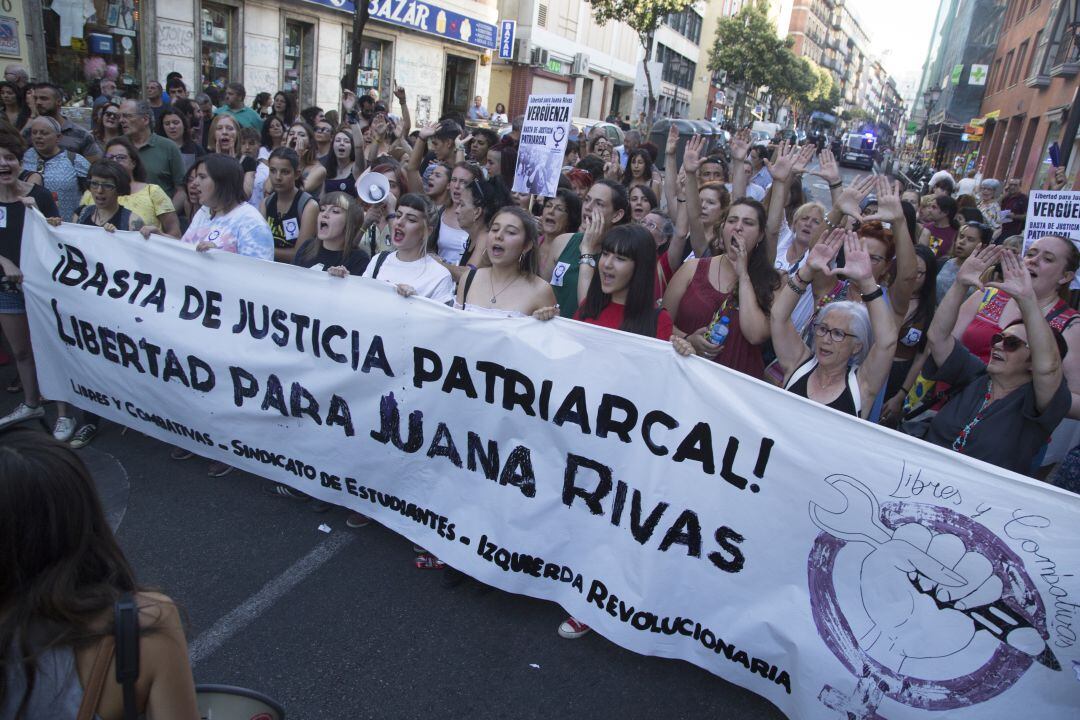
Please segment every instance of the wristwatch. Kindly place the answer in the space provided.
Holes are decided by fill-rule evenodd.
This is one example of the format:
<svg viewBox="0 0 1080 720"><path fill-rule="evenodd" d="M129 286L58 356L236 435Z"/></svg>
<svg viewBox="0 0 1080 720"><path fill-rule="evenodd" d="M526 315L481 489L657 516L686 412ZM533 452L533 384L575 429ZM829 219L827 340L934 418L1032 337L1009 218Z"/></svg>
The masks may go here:
<svg viewBox="0 0 1080 720"><path fill-rule="evenodd" d="M586 264L594 268L597 267L597 260L598 256L595 254L590 254L584 253L580 255L579 264Z"/></svg>

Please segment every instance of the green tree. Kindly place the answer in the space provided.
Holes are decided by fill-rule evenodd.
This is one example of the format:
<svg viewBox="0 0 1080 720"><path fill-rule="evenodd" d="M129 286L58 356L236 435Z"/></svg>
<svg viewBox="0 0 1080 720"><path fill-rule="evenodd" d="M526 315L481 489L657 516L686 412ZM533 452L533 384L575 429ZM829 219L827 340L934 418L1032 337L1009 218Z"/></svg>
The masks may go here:
<svg viewBox="0 0 1080 720"><path fill-rule="evenodd" d="M721 19L718 23L715 41L710 53L709 70L726 72L727 81L738 88L736 106L737 119L743 108L745 93L763 86L775 87L781 84L784 60L785 43L778 37L775 24L768 17L767 5L761 0L745 5L737 14Z"/></svg>
<svg viewBox="0 0 1080 720"><path fill-rule="evenodd" d="M804 58L797 56L790 50L790 39L782 50L778 61L779 71L777 77L770 86L771 102L773 117L777 116L781 108L787 105L797 112L809 104L818 84L818 77L811 62Z"/></svg>
<svg viewBox="0 0 1080 720"><path fill-rule="evenodd" d="M653 37L656 30L667 15L681 11L692 4L692 0L588 0L593 10L593 16L598 24L603 25L610 21L622 22L629 26L635 33L644 50L643 68L646 81L648 96L647 123L651 127L655 113L656 99L652 78L648 66L652 53Z"/></svg>

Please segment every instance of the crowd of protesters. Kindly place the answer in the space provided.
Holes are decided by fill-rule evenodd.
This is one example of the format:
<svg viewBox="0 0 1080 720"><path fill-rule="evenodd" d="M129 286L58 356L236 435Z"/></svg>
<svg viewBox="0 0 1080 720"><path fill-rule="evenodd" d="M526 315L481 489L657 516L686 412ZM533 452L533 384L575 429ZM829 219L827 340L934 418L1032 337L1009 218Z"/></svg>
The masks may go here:
<svg viewBox="0 0 1080 720"><path fill-rule="evenodd" d="M394 284L401 295L426 297L471 312L536 321L560 316L671 342L677 354L699 356L828 407L1020 473L1039 477L1049 439L1065 418L1080 419L1080 327L1068 293L1080 264L1080 250L1067 238L1047 235L1021 248L1027 198L1018 180L983 179L960 187L948 173L938 173L924 197L881 175L844 182L832 152L811 145L752 145L747 130L716 146L672 131L661 148L631 130L619 148L601 130L571 133L557 193L543 198L512 191L522 117L502 125L472 127L489 114L478 97L469 111L413 127L404 87L387 101L346 93L341 109L297 108L293 95L260 93L249 106L245 87L236 83L190 96L182 77L147 84L144 100L113 97L103 82L88 132L63 118L59 88L0 83L0 197L7 219L0 231L0 325L19 373L9 392L22 393L23 403L0 421L0 428L45 417L20 286L20 243L26 210L34 206L54 223L69 222L140 232L151 241L188 243L200 252L219 251ZM53 436L77 449L95 438L101 419L58 403ZM812 173L829 185L830 203L807 201L802 183ZM330 507L282 484L269 491L324 511ZM1071 452L1054 478L1067 485L1080 465ZM559 630L564 637L580 637L589 629L571 617ZM214 461L207 472L222 477L233 468ZM1047 183L1052 189L1065 186L1060 168ZM357 528L369 520L353 513L348 524ZM176 448L172 458L185 461L192 453Z"/></svg>

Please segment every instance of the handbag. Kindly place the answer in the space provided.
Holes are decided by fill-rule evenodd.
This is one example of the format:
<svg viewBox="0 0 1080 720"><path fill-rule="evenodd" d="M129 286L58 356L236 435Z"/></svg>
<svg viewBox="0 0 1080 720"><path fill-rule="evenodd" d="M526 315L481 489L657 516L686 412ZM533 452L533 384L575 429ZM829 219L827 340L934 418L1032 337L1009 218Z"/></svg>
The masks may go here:
<svg viewBox="0 0 1080 720"><path fill-rule="evenodd" d="M110 663L116 655L116 680L123 690L124 720L138 720L135 685L139 672L139 637L138 608L132 593L128 592L121 595L114 605L114 632L100 642L77 715L77 720L92 720L98 706Z"/></svg>

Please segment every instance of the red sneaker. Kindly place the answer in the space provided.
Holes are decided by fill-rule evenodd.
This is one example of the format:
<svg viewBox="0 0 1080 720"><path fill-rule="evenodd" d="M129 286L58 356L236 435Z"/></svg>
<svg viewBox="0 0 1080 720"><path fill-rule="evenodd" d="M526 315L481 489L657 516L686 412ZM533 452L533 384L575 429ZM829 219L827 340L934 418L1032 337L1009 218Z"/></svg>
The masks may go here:
<svg viewBox="0 0 1080 720"><path fill-rule="evenodd" d="M581 637L590 632L591 628L575 618L571 616L560 625L558 629L559 636L568 639L576 639Z"/></svg>

